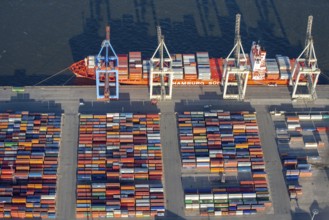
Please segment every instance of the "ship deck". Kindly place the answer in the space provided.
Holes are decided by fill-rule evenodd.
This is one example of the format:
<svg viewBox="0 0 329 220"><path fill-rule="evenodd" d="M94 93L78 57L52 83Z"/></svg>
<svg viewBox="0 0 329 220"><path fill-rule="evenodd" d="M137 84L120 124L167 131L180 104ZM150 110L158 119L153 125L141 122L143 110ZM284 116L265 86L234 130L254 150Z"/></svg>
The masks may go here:
<svg viewBox="0 0 329 220"><path fill-rule="evenodd" d="M282 168L276 145L273 123L269 111L275 110L282 110L291 112L298 111L329 111L329 86L320 84L317 88L318 99L312 102L300 101L292 102L290 98L290 90L286 87L248 87L245 102L223 100L221 91L218 86L194 87L173 87L173 100L161 102L156 106L150 104L148 93L148 88L141 86L134 87L124 86L120 87L120 100L107 103L96 101L95 88L91 86L77 87L26 87L23 93L12 92L11 87L0 87L0 111L22 111L27 110L33 112L54 112L62 115L62 139L59 160L57 200L57 219L75 219L75 196L79 113L134 112L152 113L161 112L161 131L163 151L165 193L167 201L167 212L165 217L159 217L155 219L175 219L180 220L184 219L197 220L219 218L211 217L198 217L186 216L183 209L183 193L181 185L181 165L179 155L179 149L177 137L177 129L175 112L204 110L204 105L212 105L214 109L220 109L232 111L256 111L264 153L273 209L266 214L256 214L258 220L271 220L310 219L309 209L297 211L291 207L282 172ZM242 220L255 219L255 216L229 216L220 218L229 220L238 218ZM322 200L321 206L329 206L329 197L319 195ZM329 213L324 211L315 218L324 219ZM327 185L328 177L316 179ZM78 105L82 99L86 105L83 106Z"/></svg>

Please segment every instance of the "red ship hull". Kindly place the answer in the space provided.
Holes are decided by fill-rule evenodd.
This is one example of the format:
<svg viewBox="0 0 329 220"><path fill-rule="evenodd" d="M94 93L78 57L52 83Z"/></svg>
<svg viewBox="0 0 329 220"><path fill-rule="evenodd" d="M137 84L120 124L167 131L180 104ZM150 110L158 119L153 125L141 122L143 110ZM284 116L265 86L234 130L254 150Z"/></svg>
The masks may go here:
<svg viewBox="0 0 329 220"><path fill-rule="evenodd" d="M173 84L176 85L219 85L221 80L223 67L223 58L211 58L210 60L211 80L191 79L173 79ZM70 70L78 77L87 78L95 80L96 75L95 73L95 69L88 69L85 64L84 59L75 63L70 66ZM289 79L267 79L267 78L260 80L254 80L251 78L251 74L249 74L248 85L256 85L254 86L261 85L265 86L272 85L289 85ZM121 78L119 73L119 83L123 85L149 85L149 79L147 78L137 79ZM292 59L291 61L292 65L294 62ZM234 81L234 78L228 80ZM102 82L105 79L101 79ZM111 78L110 81L114 81Z"/></svg>

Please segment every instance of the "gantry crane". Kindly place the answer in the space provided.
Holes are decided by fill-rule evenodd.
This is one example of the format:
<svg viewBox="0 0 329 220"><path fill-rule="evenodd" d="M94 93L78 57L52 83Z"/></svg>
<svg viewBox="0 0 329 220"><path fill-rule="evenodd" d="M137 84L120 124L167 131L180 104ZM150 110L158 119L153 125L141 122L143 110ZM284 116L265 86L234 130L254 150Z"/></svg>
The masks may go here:
<svg viewBox="0 0 329 220"><path fill-rule="evenodd" d="M173 74L172 65L172 59L164 41L164 36L162 35L160 26L157 27L158 46L150 60L150 76L149 80L150 92L150 99L155 99L162 100L171 99L172 97ZM155 93L155 88L160 86L160 93ZM167 57L165 57L164 50L165 50ZM166 87L168 87L168 93L166 88ZM157 53L159 57L156 57Z"/></svg>
<svg viewBox="0 0 329 220"><path fill-rule="evenodd" d="M106 39L102 43L101 49L96 57L96 91L97 99L109 100L112 99L119 99L119 86L118 67L119 63L118 58L110 42L110 28L108 25L106 28ZM115 94L111 94L110 90L111 91L115 91ZM106 53L102 56L103 51Z"/></svg>
<svg viewBox="0 0 329 220"><path fill-rule="evenodd" d="M223 75L221 83L224 87L223 98L226 99L232 99L243 100L245 96L250 68L247 65L247 59L243 49L240 33L240 25L241 15L237 13L236 17L235 30L235 44L233 48L227 57L224 61L224 66ZM237 87L237 93L232 93L228 94L227 92L228 86ZM233 52L234 52L234 58L230 58Z"/></svg>
<svg viewBox="0 0 329 220"><path fill-rule="evenodd" d="M290 79L290 83L293 87L292 99L303 98L312 100L316 99L316 87L320 73L322 73L318 67L317 60L313 43L312 30L313 16L309 16L308 19L307 31L306 32L305 48L296 60L294 66L291 78ZM304 91L301 92L297 90L301 87L307 90L306 92ZM300 80L303 75L304 80Z"/></svg>

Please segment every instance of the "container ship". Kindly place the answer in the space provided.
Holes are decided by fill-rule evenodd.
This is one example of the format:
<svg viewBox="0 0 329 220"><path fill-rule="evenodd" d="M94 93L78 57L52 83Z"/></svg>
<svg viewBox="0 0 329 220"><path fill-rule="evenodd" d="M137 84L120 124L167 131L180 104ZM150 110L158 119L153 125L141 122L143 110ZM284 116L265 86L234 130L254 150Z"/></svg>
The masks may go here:
<svg viewBox="0 0 329 220"><path fill-rule="evenodd" d="M194 54L175 54L171 55L172 60L173 80L173 85L219 85L221 82L225 58L210 58L208 52L197 52ZM287 56L277 55L273 58L266 58L266 51L259 43L253 42L251 47L250 54L246 54L247 65L250 70L248 81L248 85L261 85L265 86L288 85L291 75L291 71L296 59L291 59ZM150 61L146 59L142 59L142 52L129 52L129 54L118 54L118 64L116 68L119 74L119 83L123 85L148 85L150 73ZM96 74L96 69L100 66L97 62L97 55L91 55L82 60L74 63L70 66L70 70L78 77L93 79L95 80ZM234 75L229 80L234 81Z"/></svg>

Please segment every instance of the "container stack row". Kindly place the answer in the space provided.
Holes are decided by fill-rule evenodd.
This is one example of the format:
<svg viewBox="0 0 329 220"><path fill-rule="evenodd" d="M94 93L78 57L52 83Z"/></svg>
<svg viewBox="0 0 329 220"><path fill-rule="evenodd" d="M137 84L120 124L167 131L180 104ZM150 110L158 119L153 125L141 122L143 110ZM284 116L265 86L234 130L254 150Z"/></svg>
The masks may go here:
<svg viewBox="0 0 329 220"><path fill-rule="evenodd" d="M209 56L208 52L197 52L196 55L197 59L198 71L198 79L203 80L210 80L211 78L210 65L209 60Z"/></svg>
<svg viewBox="0 0 329 220"><path fill-rule="evenodd" d="M126 54L120 54L119 56L118 54L119 66L118 64L119 79L128 79L128 55Z"/></svg>
<svg viewBox="0 0 329 220"><path fill-rule="evenodd" d="M286 56L276 55L276 58L280 72L280 79L289 79L291 76L291 71L290 73L291 68L290 61L289 57Z"/></svg>
<svg viewBox="0 0 329 220"><path fill-rule="evenodd" d="M258 127L255 113L241 112L235 113L220 111L212 111L210 112L186 112L178 115L178 126L180 139L182 166L190 170L193 169L197 172L207 172L230 175L236 175L241 172L250 174L251 178L247 180L240 180L232 185L224 185L220 187L215 187L205 192L198 189L195 192L185 191L185 208L188 210L198 210L201 215L236 215L252 213L258 211L263 211L266 207L271 205L267 183L267 175L265 171L265 163L263 157L263 153L258 133Z"/></svg>
<svg viewBox="0 0 329 220"><path fill-rule="evenodd" d="M307 159L306 157L301 157L282 155L282 161L285 174L285 177L289 193L291 199L296 199L300 196L302 195L302 188L299 184L299 178L307 177L311 177L312 175L312 171L311 164L308 164Z"/></svg>
<svg viewBox="0 0 329 220"><path fill-rule="evenodd" d="M222 70L221 71L222 65L222 59L220 58L211 58L210 61L210 65L211 77L212 79L216 79L221 80Z"/></svg>
<svg viewBox="0 0 329 220"><path fill-rule="evenodd" d="M279 70L277 61L275 60L277 59L266 59L266 64L267 72L266 70L267 78L267 79L271 79L275 80L280 78Z"/></svg>
<svg viewBox="0 0 329 220"><path fill-rule="evenodd" d="M129 52L129 78L133 80L138 80L142 79L142 72L143 74L142 67L142 61L141 52Z"/></svg>
<svg viewBox="0 0 329 220"><path fill-rule="evenodd" d="M285 115L285 121L288 129L283 129L277 130L277 134L279 145L282 139L289 139L289 144L293 149L294 145L303 146L307 149L320 147L324 145L324 142L316 139L311 141L304 141L304 135L308 132L321 132L326 131L326 127L317 127L317 123L325 119L325 114L321 113L296 113L292 114ZM283 171L285 178L289 194L291 199L298 199L302 194L302 187L299 182L301 177L302 178L312 177L312 166L308 162L308 150L304 153L294 152L292 151L288 153L284 152L281 153L281 158L283 167Z"/></svg>
<svg viewBox="0 0 329 220"><path fill-rule="evenodd" d="M323 141L306 141L304 142L302 133L300 132L326 132L328 128L329 127L323 126L317 126L313 124L314 125L302 125L301 122L306 121L321 121L325 119L325 115L319 114L299 114L291 116L286 116L287 132L290 133L286 136L290 139L290 143L299 142L303 143L305 148L316 148L323 145Z"/></svg>
<svg viewBox="0 0 329 220"><path fill-rule="evenodd" d="M2 113L0 115L0 178L0 218L55 218L56 188L56 183L60 137L61 117L54 114L42 114L36 113L22 112L14 114Z"/></svg>
<svg viewBox="0 0 329 220"><path fill-rule="evenodd" d="M174 54L172 57L173 62L172 63L172 68L174 73L173 75L173 79L184 79L183 69L182 58L182 54Z"/></svg>
<svg viewBox="0 0 329 220"><path fill-rule="evenodd" d="M160 140L160 119L158 114L110 113L106 115L80 115L80 129L78 155L77 190L77 217L142 217L159 216L164 214L164 198L162 182L162 152Z"/></svg>
<svg viewBox="0 0 329 220"><path fill-rule="evenodd" d="M150 60L143 60L143 76L142 74L143 79L147 79L149 78L150 70Z"/></svg>
<svg viewBox="0 0 329 220"><path fill-rule="evenodd" d="M193 80L197 79L197 73L196 64L195 55L193 54L183 54L183 58L184 70L185 77L184 78L188 80Z"/></svg>

